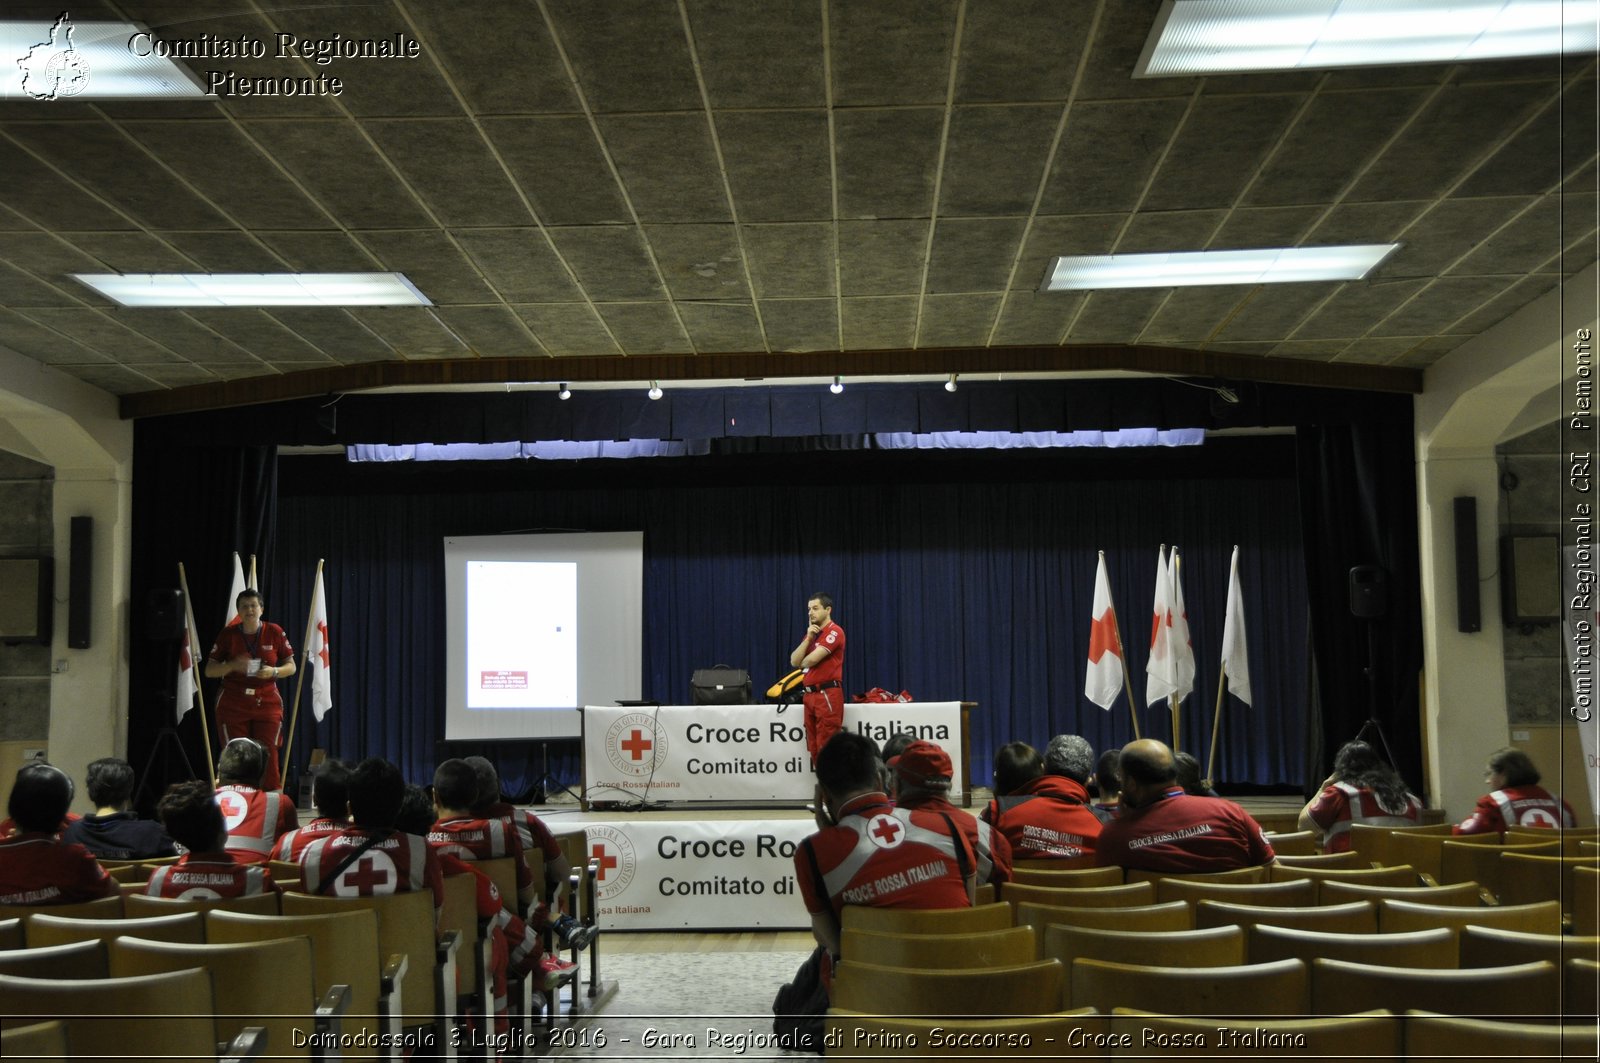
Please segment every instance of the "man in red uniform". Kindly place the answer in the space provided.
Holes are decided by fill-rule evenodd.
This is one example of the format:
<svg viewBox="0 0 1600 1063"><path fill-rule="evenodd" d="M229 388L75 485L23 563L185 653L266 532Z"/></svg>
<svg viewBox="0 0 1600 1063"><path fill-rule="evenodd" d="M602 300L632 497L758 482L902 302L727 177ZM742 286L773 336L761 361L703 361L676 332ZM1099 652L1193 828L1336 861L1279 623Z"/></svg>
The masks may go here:
<svg viewBox="0 0 1600 1063"><path fill-rule="evenodd" d="M301 854L312 841L344 830L350 826L348 811L348 793L349 767L337 758L327 758L315 769L312 785L312 803L318 815L310 823L279 836L272 852L272 859L297 863Z"/></svg>
<svg viewBox="0 0 1600 1063"><path fill-rule="evenodd" d="M1541 775L1525 752L1509 747L1494 752L1489 759L1485 777L1493 790L1479 799L1472 815L1453 828L1452 834L1463 835L1496 832L1503 836L1507 828L1569 828L1577 825L1573 809L1564 798L1554 795L1538 785Z"/></svg>
<svg viewBox="0 0 1600 1063"><path fill-rule="evenodd" d="M1053 859L1075 857L1094 852L1104 825L1091 809L1086 784L1094 766L1093 752L1087 741L1076 735L1061 735L1051 741L1048 760L1024 743L1011 743L996 754L996 788L1009 784L1013 788L992 800L982 815L1009 843L1012 859Z"/></svg>
<svg viewBox="0 0 1600 1063"><path fill-rule="evenodd" d="M1271 863L1276 858L1259 825L1241 807L1225 799L1188 795L1176 781L1176 766L1170 749L1158 740L1146 739L1127 744L1121 754L1122 809L1116 819L1105 825L1095 849L1097 864L1162 872L1195 873L1222 871Z"/></svg>
<svg viewBox="0 0 1600 1063"><path fill-rule="evenodd" d="M1011 879L1011 847L1005 836L952 804L948 799L953 777L953 765L949 756L935 743L924 740L913 740L887 762L895 777L896 807L945 814L960 828L974 852L977 883L1002 883Z"/></svg>
<svg viewBox="0 0 1600 1063"><path fill-rule="evenodd" d="M843 630L832 620L833 600L829 594L818 592L807 601L808 628L805 636L791 654L791 667L805 668L803 692L804 721L807 749L815 763L820 750L841 727L844 699L842 684L845 638Z"/></svg>
<svg viewBox="0 0 1600 1063"><path fill-rule="evenodd" d="M281 892L266 867L246 861L243 854L225 850L227 835L221 810L211 789L202 781L173 784L158 804L158 814L167 833L188 851L175 863L154 868L144 891L148 896L183 899L219 899Z"/></svg>
<svg viewBox="0 0 1600 1063"><path fill-rule="evenodd" d="M63 772L51 765L36 761L19 769L8 800L8 813L18 832L0 841L0 905L51 905L77 903L117 894L118 886L83 845L60 842L56 836L73 796L73 781Z"/></svg>
<svg viewBox="0 0 1600 1063"><path fill-rule="evenodd" d="M306 892L346 896L367 896L431 890L436 919L444 900L443 883L439 862L425 838L394 830L406 785L398 767L380 758L367 758L354 767L349 782L349 806L354 825L341 832L312 842L302 853L303 888Z"/></svg>
<svg viewBox="0 0 1600 1063"><path fill-rule="evenodd" d="M268 861L279 836L294 830L298 823L298 814L288 796L280 791L269 791L258 788L267 760L267 753L260 744L250 738L235 738L224 747L217 764L219 783L215 800L222 813L228 835L227 850L239 853L242 860L263 863Z"/></svg>
<svg viewBox="0 0 1600 1063"><path fill-rule="evenodd" d="M531 872L524 858L519 836L513 825L503 819L475 816L472 810L478 800L479 778L473 767L461 759L451 758L438 764L433 781L436 820L427 834L427 839L436 852L449 853L466 862L511 857L516 870L517 910L525 912L537 898Z"/></svg>
<svg viewBox="0 0 1600 1063"><path fill-rule="evenodd" d="M226 627L218 636L205 664L205 676L222 680L216 711L219 735L224 744L237 737L249 737L260 743L269 755L260 785L267 790L279 790L278 744L281 738L283 707L277 683L296 672L292 649L281 626L262 621L263 600L258 591L246 589L236 599L240 623Z"/></svg>
<svg viewBox="0 0 1600 1063"><path fill-rule="evenodd" d="M893 806L879 787L878 750L870 738L850 732L839 732L817 755L817 817L820 830L799 845L794 858L800 892L812 919L814 937L835 960L840 955L840 914L847 903L874 907L951 908L970 906L974 893L974 856L965 835L947 814Z"/></svg>

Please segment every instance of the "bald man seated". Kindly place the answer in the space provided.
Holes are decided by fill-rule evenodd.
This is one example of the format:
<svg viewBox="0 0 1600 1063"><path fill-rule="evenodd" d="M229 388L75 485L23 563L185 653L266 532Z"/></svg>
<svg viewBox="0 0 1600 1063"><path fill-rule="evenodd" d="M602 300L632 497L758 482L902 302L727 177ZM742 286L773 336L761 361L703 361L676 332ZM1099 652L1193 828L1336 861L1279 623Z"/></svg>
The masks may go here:
<svg viewBox="0 0 1600 1063"><path fill-rule="evenodd" d="M1145 738L1124 746L1119 762L1122 785L1120 810L1116 818L1104 826L1095 848L1096 864L1170 873L1216 872L1271 863L1276 857L1259 824L1235 803L1224 799L1187 794L1178 782L1173 752L1162 742Z"/></svg>

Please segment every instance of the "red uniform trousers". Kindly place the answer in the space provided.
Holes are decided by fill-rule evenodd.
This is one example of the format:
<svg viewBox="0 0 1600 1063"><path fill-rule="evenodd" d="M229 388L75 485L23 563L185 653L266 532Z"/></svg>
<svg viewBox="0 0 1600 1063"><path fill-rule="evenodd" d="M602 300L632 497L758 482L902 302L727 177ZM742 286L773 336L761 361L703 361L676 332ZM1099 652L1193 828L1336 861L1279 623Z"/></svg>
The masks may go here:
<svg viewBox="0 0 1600 1063"><path fill-rule="evenodd" d="M814 761L820 750L832 736L842 728L844 695L842 686L835 686L805 694L803 699L805 735L808 752Z"/></svg>

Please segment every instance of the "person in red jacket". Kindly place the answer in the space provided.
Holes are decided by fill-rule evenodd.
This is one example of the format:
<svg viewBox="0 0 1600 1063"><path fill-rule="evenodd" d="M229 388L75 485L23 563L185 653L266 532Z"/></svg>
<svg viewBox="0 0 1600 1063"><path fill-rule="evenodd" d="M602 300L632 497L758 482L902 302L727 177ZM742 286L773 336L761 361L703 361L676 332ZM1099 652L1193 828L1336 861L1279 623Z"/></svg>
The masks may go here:
<svg viewBox="0 0 1600 1063"><path fill-rule="evenodd" d="M277 747L281 739L283 706L277 683L295 674L294 652L281 626L262 621L264 602L259 592L249 588L239 594L236 601L240 622L225 628L217 637L204 666L205 677L222 680L216 708L219 736L224 743L241 736L260 742L267 757L260 785L267 791L281 788Z"/></svg>
<svg viewBox="0 0 1600 1063"><path fill-rule="evenodd" d="M18 831L0 841L0 905L52 905L78 903L116 894L119 888L83 845L59 841L57 834L74 795L72 780L60 769L42 762L28 763L18 771L8 801L8 812Z"/></svg>
<svg viewBox="0 0 1600 1063"><path fill-rule="evenodd" d="M982 815L1010 844L1012 859L1060 859L1093 853L1103 825L1089 806L1090 797L1085 785L1094 768L1093 749L1080 736L1062 735L1051 741L1049 763L1033 747L1021 742L1009 743L996 755L995 797Z"/></svg>
<svg viewBox="0 0 1600 1063"><path fill-rule="evenodd" d="M1009 841L987 822L982 822L952 804L948 799L953 777L953 764L948 754L935 743L925 740L911 740L886 762L894 775L896 807L933 812L949 817L963 832L974 851L977 883L1001 883L1011 880L1011 855Z"/></svg>
<svg viewBox="0 0 1600 1063"><path fill-rule="evenodd" d="M292 801L286 793L259 788L267 760L266 750L252 738L235 738L224 747L216 765L219 780L215 799L222 812L228 834L227 850L239 853L247 861L261 863L268 862L278 837L297 828L298 816Z"/></svg>
<svg viewBox="0 0 1600 1063"><path fill-rule="evenodd" d="M326 758L316 768L313 776L311 801L317 815L311 822L279 836L272 851L272 859L297 863L304 849L315 840L343 831L349 827L348 783L351 769L338 758Z"/></svg>
<svg viewBox="0 0 1600 1063"><path fill-rule="evenodd" d="M807 602L808 627L805 635L790 655L791 667L806 669L803 690L804 726L807 747L814 764L820 750L842 725L844 697L842 679L846 634L832 618L834 601L829 594L819 592L812 595Z"/></svg>
<svg viewBox="0 0 1600 1063"><path fill-rule="evenodd" d="M272 879L269 869L225 848L227 836L223 815L209 786L200 780L173 784L159 802L157 812L168 835L188 851L175 863L154 868L144 892L153 897L211 900L282 892Z"/></svg>
<svg viewBox="0 0 1600 1063"><path fill-rule="evenodd" d="M1452 829L1454 835L1466 835L1493 832L1503 835L1508 828L1568 828L1576 826L1576 817L1569 803L1538 785L1542 776L1524 751L1507 746L1489 756L1485 777L1492 790L1479 799L1472 815Z"/></svg>

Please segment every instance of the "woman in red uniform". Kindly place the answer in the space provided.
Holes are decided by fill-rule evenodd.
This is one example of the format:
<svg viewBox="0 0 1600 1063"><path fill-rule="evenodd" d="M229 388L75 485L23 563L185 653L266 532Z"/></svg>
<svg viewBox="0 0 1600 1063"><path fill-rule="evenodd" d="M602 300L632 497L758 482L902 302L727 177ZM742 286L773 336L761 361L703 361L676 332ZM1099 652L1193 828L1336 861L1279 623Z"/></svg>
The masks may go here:
<svg viewBox="0 0 1600 1063"><path fill-rule="evenodd" d="M259 787L264 790L278 790L281 785L278 757L284 707L276 683L295 674L293 651L282 628L262 620L263 600L259 592L249 588L239 594L236 602L240 620L221 631L206 661L205 676L223 680L216 711L220 741L224 744L238 737L249 737L261 744L267 754L267 765Z"/></svg>

